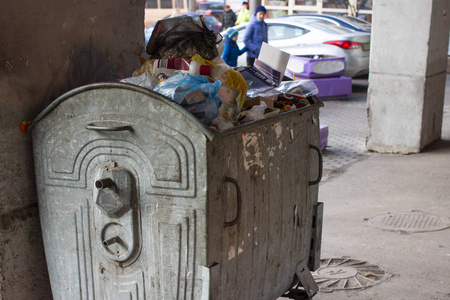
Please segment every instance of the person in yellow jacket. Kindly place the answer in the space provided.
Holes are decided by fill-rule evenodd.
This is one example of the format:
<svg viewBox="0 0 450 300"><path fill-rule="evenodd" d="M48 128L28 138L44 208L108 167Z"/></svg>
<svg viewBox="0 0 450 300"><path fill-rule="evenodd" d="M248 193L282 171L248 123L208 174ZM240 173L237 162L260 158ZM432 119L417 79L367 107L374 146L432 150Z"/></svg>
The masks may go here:
<svg viewBox="0 0 450 300"><path fill-rule="evenodd" d="M248 22L250 17L250 13L248 7L248 2L243 1L245 2L242 3L242 7L238 14L237 21L236 19L235 25L243 24Z"/></svg>

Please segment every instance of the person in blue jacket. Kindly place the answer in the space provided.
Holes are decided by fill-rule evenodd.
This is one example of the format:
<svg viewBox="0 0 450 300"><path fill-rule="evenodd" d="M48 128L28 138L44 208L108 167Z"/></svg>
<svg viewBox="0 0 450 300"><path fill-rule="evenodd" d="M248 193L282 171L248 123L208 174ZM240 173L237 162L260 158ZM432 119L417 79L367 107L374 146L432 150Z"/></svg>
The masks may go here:
<svg viewBox="0 0 450 300"><path fill-rule="evenodd" d="M258 56L263 42L268 42L268 29L267 25L264 20L266 13L266 8L263 6L258 6L255 11L254 17L252 18L247 26L246 31L244 37L244 44L248 50L247 57L247 66L253 66L255 60Z"/></svg>
<svg viewBox="0 0 450 300"><path fill-rule="evenodd" d="M237 63L238 57L247 51L247 47L244 47L240 50L236 42L236 41L238 37L238 31L235 30L231 28L227 31L226 37L225 35L224 40L224 50L222 56L223 60L227 63L226 64L232 67L237 67Z"/></svg>

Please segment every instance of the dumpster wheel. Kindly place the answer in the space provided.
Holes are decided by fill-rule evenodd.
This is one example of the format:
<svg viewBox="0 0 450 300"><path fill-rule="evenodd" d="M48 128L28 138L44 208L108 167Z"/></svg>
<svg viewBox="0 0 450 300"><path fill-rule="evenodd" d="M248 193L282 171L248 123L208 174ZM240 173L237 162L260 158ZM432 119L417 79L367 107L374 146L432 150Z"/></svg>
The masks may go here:
<svg viewBox="0 0 450 300"><path fill-rule="evenodd" d="M292 282L291 287L283 296L291 299L300 300L309 299L313 297L319 290L319 288L316 283L310 271L307 266L307 260L297 265L295 274Z"/></svg>
<svg viewBox="0 0 450 300"><path fill-rule="evenodd" d="M281 297L283 297L296 300L305 300L310 299L304 288L300 282L299 278L296 274L291 284L291 288Z"/></svg>

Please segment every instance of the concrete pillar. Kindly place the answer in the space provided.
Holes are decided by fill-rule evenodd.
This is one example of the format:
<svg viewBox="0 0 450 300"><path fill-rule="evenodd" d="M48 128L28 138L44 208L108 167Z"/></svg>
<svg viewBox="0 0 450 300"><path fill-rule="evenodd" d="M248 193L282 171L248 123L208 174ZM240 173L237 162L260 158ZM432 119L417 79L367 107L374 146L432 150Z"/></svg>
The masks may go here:
<svg viewBox="0 0 450 300"><path fill-rule="evenodd" d="M417 153L430 143L440 138L441 133L447 61L447 51L449 39L450 1L446 0L374 0L372 27L371 53L368 98L369 135L367 141L367 149L383 153Z"/></svg>
<svg viewBox="0 0 450 300"><path fill-rule="evenodd" d="M32 121L45 107L62 94L76 87L93 82L114 80L130 76L132 72L140 66L139 56L144 50L144 0L116 1L101 0L91 1L62 1L58 0L26 1L6 0L1 2L0 25L0 225L0 299L52 299L40 227L34 173L30 135L19 130L20 121Z"/></svg>
<svg viewBox="0 0 450 300"><path fill-rule="evenodd" d="M249 5L249 9L250 15L251 15L255 14L256 6L257 8L260 4L261 6L261 0L251 0L247 1ZM244 0L241 2L242 3Z"/></svg>

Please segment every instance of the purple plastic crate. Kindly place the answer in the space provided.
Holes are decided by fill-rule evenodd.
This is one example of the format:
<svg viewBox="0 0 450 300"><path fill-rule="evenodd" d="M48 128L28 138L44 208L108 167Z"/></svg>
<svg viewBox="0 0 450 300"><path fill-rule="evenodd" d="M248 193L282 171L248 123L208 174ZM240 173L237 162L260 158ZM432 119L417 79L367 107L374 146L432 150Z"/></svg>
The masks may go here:
<svg viewBox="0 0 450 300"><path fill-rule="evenodd" d="M317 59L305 57L291 55L285 73L288 77L293 78L293 74L295 74L295 77L312 78L335 77L343 75L345 68L345 57L337 57L317 58Z"/></svg>
<svg viewBox="0 0 450 300"><path fill-rule="evenodd" d="M318 94L315 95L321 100L332 99L340 99L345 98L352 93L352 79L349 77L340 76L342 77L320 78L312 79L316 85L318 89Z"/></svg>

